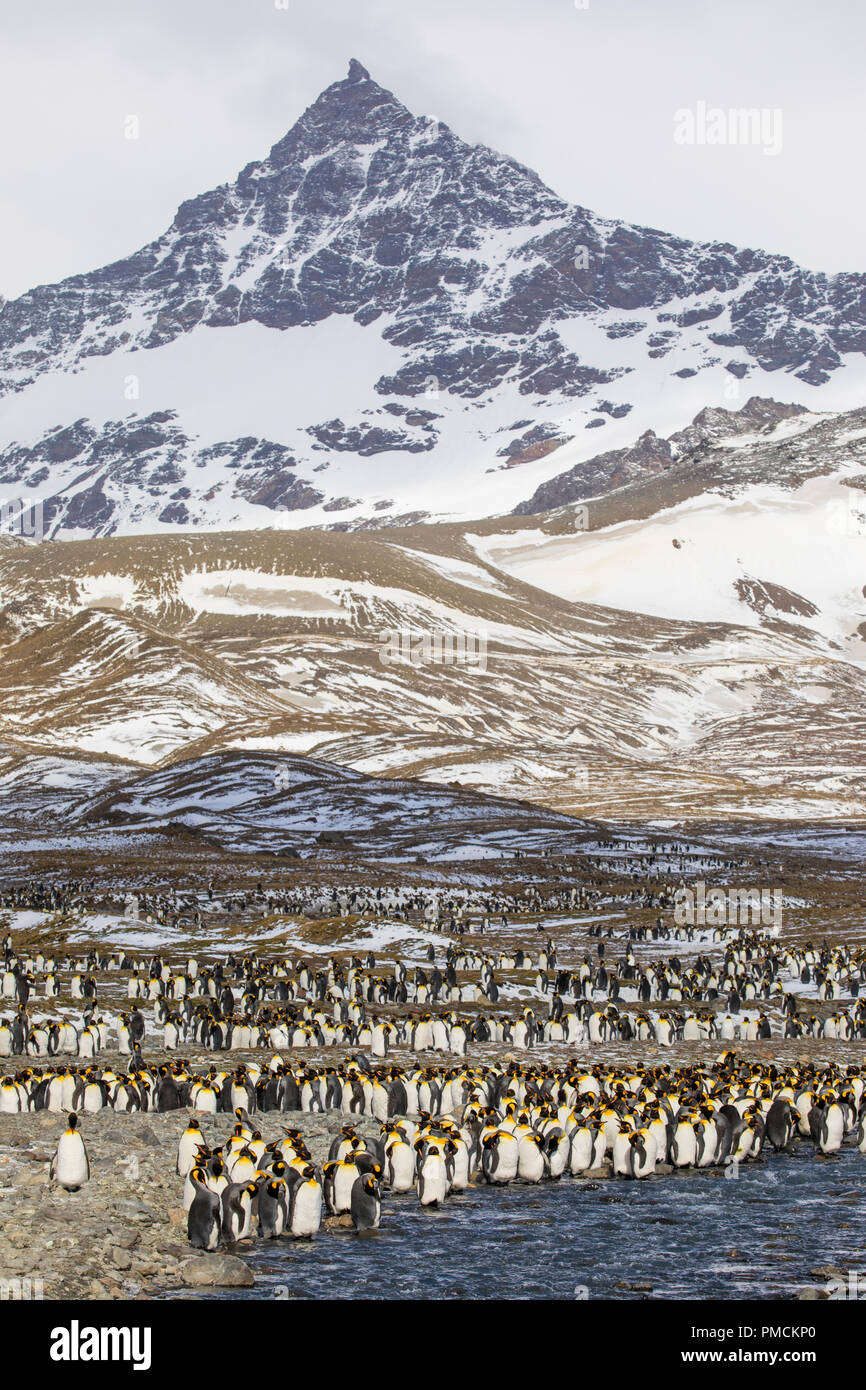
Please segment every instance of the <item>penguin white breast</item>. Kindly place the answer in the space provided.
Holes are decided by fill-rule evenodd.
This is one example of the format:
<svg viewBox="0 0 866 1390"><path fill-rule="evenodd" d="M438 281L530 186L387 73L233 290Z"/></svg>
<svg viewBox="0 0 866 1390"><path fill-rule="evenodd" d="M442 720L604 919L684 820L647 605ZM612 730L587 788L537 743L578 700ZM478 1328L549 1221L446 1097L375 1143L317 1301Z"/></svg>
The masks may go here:
<svg viewBox="0 0 866 1390"><path fill-rule="evenodd" d="M56 1178L62 1185L79 1186L87 1180L88 1166L85 1146L81 1137L77 1132L66 1131L59 1140L54 1170Z"/></svg>

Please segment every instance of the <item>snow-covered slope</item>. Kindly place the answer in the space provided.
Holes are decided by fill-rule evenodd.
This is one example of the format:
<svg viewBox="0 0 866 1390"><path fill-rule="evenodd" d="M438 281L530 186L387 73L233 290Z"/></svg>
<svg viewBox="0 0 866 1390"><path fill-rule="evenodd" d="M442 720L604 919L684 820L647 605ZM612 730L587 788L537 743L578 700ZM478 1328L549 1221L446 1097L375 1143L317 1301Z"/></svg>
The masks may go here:
<svg viewBox="0 0 866 1390"><path fill-rule="evenodd" d="M644 436L629 449L597 458L592 479L574 469L550 481L516 510L523 519L518 528L489 526L472 540L478 555L509 574L563 597L667 618L771 626L787 623L813 630L838 651L861 663L866 662L866 409L825 417L793 412L772 402L752 401L741 413L705 412L670 440Z"/></svg>
<svg viewBox="0 0 866 1390"><path fill-rule="evenodd" d="M25 745L5 739L0 745L0 826L3 830L58 827L71 822L81 805L127 780L133 771L127 763L113 758L54 755L39 752Z"/></svg>
<svg viewBox="0 0 866 1390"><path fill-rule="evenodd" d="M842 646L852 641L866 659L862 628L866 622L864 596L866 521L858 532L855 528L858 511L866 515L866 495L852 492L837 479L815 478L790 491L780 486L754 485L733 500L709 492L662 511L651 518L625 522L593 532L558 537L523 531L479 538L480 554L510 574L567 598L665 617L729 623L758 622L764 614L811 626ZM843 529L850 508L851 525Z"/></svg>
<svg viewBox="0 0 866 1390"><path fill-rule="evenodd" d="M128 826L135 831L182 827L233 848L277 852L314 847L350 848L366 858L411 851L417 856L441 856L459 848L476 857L524 846L535 838L547 845L556 835L565 842L582 827L567 817L469 792L403 781L385 781L327 763L276 754L233 751L185 761L126 783L77 806L71 822L75 829Z"/></svg>
<svg viewBox="0 0 866 1390"><path fill-rule="evenodd" d="M59 747L129 759L162 769L232 750L250 757L306 757L379 778L468 787L582 816L611 818L756 816L814 820L861 815L866 787L866 675L822 628L827 617L742 606L736 622L659 617L561 598L508 573L527 536L561 579L555 516L513 518L514 532L430 525L379 532L228 533L0 547L0 583L7 640L0 669L0 737L23 741L42 755ZM418 659L394 660L390 642L397 631L455 644L450 664L421 648ZM460 659L460 635L478 640L472 660ZM568 540L602 544L604 532Z"/></svg>
<svg viewBox="0 0 866 1390"><path fill-rule="evenodd" d="M415 116L353 60L347 78L330 86L262 160L249 164L233 182L184 202L165 234L123 261L23 295L0 311L0 483L7 496L41 498L50 534L77 536L215 527L386 524L400 517L479 517L514 508L549 479L653 429L663 436L684 426L701 407L772 394L823 411L860 403L866 379L866 279L861 275L813 275L780 256L718 244L694 244L666 233L610 221L560 200L529 170L490 150L466 144L439 122Z"/></svg>
<svg viewBox="0 0 866 1390"><path fill-rule="evenodd" d="M156 763L206 734L248 718L280 712L283 706L201 650L196 651L118 612L93 609L40 630L5 650L0 675L0 724L9 737L54 748L69 748L126 758L135 763Z"/></svg>

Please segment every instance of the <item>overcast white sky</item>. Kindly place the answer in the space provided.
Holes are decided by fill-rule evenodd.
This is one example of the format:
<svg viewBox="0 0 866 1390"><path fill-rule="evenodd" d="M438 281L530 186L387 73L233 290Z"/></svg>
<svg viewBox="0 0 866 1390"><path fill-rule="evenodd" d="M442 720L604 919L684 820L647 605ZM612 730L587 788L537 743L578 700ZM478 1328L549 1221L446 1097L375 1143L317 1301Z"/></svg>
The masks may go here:
<svg viewBox="0 0 866 1390"><path fill-rule="evenodd" d="M864 270L864 7L856 0L590 0L583 10L572 0L0 0L3 39L0 57L0 291L8 295L119 259L164 230L181 200L232 178L245 163L263 156L325 85L344 76L351 55L417 113L435 114L465 139L489 144L532 166L557 193L596 211L700 239L719 239L786 252L810 268ZM674 111L699 103L780 108L783 116L783 152L770 158L757 147L681 146L673 141ZM124 120L139 117L140 139L124 139Z"/></svg>

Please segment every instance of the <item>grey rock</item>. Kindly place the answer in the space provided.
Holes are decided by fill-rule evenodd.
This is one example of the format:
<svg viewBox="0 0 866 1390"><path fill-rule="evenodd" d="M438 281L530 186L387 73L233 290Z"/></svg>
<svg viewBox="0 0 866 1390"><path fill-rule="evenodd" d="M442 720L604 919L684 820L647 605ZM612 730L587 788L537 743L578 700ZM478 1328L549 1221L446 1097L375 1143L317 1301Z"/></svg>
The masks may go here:
<svg viewBox="0 0 866 1390"><path fill-rule="evenodd" d="M188 1287L252 1287L255 1283L253 1272L247 1264L238 1257L215 1253L192 1257L183 1261L180 1267L180 1277Z"/></svg>
<svg viewBox="0 0 866 1390"><path fill-rule="evenodd" d="M116 1226L109 1226L107 1232L113 1245L120 1249L129 1250L139 1243L141 1238L141 1233L137 1230Z"/></svg>

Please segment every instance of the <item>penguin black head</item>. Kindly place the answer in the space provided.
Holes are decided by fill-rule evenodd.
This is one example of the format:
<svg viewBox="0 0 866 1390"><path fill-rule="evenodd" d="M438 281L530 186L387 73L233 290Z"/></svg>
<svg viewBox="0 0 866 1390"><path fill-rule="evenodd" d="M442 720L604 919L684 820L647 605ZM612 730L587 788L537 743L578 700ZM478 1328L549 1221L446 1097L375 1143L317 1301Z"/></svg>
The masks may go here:
<svg viewBox="0 0 866 1390"><path fill-rule="evenodd" d="M67 1118L68 1120L68 1128L73 1131L76 1130L78 1122L78 1116L74 1113L70 1113Z"/></svg>

